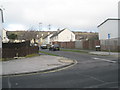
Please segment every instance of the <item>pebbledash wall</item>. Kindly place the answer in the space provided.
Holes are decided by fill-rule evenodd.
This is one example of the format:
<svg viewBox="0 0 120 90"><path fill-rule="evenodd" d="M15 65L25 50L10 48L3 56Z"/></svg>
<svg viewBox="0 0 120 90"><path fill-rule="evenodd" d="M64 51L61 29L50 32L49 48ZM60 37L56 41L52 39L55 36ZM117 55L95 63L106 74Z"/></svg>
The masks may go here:
<svg viewBox="0 0 120 90"><path fill-rule="evenodd" d="M120 19L108 19L106 20L98 26L99 32L99 37L100 41L101 49L102 50L108 51L110 47L111 52L112 51L120 51L120 46L119 39L120 37L118 36L120 36L118 32L119 30L118 25L119 27L120 22L119 24L120 20Z"/></svg>

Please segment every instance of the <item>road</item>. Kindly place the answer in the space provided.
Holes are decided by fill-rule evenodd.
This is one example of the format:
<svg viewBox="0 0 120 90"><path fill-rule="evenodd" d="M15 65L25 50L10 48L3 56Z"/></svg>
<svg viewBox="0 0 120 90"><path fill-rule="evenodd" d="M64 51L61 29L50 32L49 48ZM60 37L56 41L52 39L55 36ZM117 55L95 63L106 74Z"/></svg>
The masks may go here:
<svg viewBox="0 0 120 90"><path fill-rule="evenodd" d="M59 71L55 72L38 74L28 75L18 76L4 77L2 78L3 82L2 84L4 89L9 87L14 88L117 88L118 86L118 65L117 61L118 59L114 57L107 56L89 55L91 54L73 52L57 51L53 51L43 50L43 51L59 55L60 56L65 57L76 60L77 62L77 64L69 68ZM114 61L115 62L110 62L110 61ZM9 84L8 82L9 80Z"/></svg>

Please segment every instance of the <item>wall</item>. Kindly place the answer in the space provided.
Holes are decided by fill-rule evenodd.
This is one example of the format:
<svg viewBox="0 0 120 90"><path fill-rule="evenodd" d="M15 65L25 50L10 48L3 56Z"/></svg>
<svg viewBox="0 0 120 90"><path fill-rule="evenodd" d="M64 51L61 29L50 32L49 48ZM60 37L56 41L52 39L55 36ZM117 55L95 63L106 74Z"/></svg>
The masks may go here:
<svg viewBox="0 0 120 90"><path fill-rule="evenodd" d="M2 23L2 12L0 8L0 59L2 56L2 32L3 28Z"/></svg>
<svg viewBox="0 0 120 90"><path fill-rule="evenodd" d="M110 34L111 38L118 38L118 20L107 20L106 22L99 27L98 26L99 32L99 39L102 40L108 39L108 34Z"/></svg>
<svg viewBox="0 0 120 90"><path fill-rule="evenodd" d="M7 33L7 31L3 29L2 32L2 42L7 43L8 43L9 39L7 37L6 31Z"/></svg>
<svg viewBox="0 0 120 90"><path fill-rule="evenodd" d="M46 37L43 41L43 44L50 44L50 37L54 34L50 34L50 35Z"/></svg>

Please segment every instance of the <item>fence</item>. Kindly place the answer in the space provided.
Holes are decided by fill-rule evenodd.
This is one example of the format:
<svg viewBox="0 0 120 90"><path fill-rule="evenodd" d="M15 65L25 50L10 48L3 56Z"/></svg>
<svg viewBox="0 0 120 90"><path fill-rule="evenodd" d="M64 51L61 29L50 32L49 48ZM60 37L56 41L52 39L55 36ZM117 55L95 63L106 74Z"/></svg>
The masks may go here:
<svg viewBox="0 0 120 90"><path fill-rule="evenodd" d="M98 45L100 45L100 41L98 40L86 40L88 41L84 40L80 40L82 41L75 41L75 48L86 49L90 49L95 50L95 46Z"/></svg>
<svg viewBox="0 0 120 90"><path fill-rule="evenodd" d="M120 43L118 39L108 39L106 40L101 40L100 42L102 51L103 50L108 51L110 49L112 51L120 51Z"/></svg>
<svg viewBox="0 0 120 90"><path fill-rule="evenodd" d="M62 48L75 48L75 42L71 42L73 41L69 42L52 42L52 44L57 44Z"/></svg>
<svg viewBox="0 0 120 90"><path fill-rule="evenodd" d="M19 57L23 57L30 54L38 53L39 49L37 46L30 46L30 42L23 42L21 43L3 43L2 48L2 58L8 58Z"/></svg>

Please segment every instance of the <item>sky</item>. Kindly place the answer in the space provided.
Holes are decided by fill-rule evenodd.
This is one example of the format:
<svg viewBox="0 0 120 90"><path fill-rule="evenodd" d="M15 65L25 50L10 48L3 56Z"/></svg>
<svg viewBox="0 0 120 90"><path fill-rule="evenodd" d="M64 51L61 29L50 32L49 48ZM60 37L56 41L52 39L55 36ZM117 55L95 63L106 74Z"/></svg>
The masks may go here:
<svg viewBox="0 0 120 90"><path fill-rule="evenodd" d="M4 9L4 21L5 19L4 25L3 23L5 29L10 31L21 30L38 30L49 31L48 27L49 23L51 26L50 31L59 29L67 28L73 31L85 31L98 32L97 26L103 22L105 20L109 18L118 18L118 4L119 0L0 0L0 7Z"/></svg>

